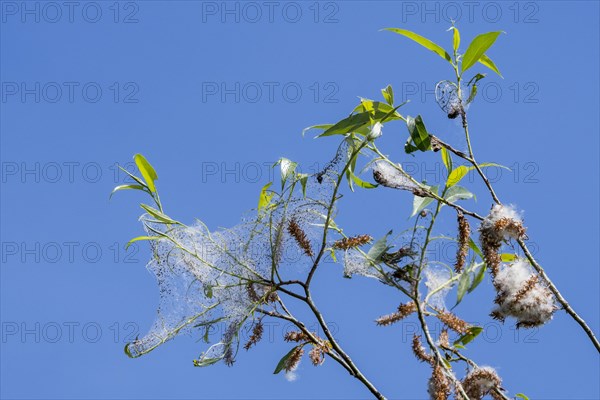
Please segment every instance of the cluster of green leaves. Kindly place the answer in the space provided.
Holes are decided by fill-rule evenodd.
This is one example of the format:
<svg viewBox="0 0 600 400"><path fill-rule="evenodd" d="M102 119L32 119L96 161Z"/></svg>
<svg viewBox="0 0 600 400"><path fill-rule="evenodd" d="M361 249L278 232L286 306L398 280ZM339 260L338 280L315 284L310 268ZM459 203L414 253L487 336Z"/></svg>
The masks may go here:
<svg viewBox="0 0 600 400"><path fill-rule="evenodd" d="M132 190L141 191L149 195L154 202L156 207L141 203L140 207L154 219L148 221L148 222L161 224L176 225L180 223L167 216L164 212L162 206L155 182L158 180L158 176L154 168L142 154L135 154L133 158L136 165L142 177L137 176L120 166L118 167L123 171L132 179L137 183L133 184L124 184L115 187L109 196L112 197L116 192L126 190ZM126 249L132 244L139 241L152 240L158 240L162 233L156 232L158 236L139 236L132 239L126 244Z"/></svg>

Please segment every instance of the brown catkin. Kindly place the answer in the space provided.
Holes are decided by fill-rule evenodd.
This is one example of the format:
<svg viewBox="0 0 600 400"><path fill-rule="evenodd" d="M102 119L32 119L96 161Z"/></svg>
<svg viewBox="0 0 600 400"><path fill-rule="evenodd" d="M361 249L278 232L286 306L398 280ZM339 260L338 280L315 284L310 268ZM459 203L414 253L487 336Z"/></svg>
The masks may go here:
<svg viewBox="0 0 600 400"><path fill-rule="evenodd" d="M262 337L264 329L263 325L261 321L260 321L254 325L252 332L252 334L247 342L244 346L245 349L248 350L262 339Z"/></svg>
<svg viewBox="0 0 600 400"><path fill-rule="evenodd" d="M290 356L286 361L284 367L284 371L289 372L295 370L300 362L302 357L304 353L304 349L299 346L295 348Z"/></svg>
<svg viewBox="0 0 600 400"><path fill-rule="evenodd" d="M461 273L464 267L469 247L469 240L471 231L470 226L467 220L462 213L459 213L457 218L458 220L458 246L456 258L455 269L456 273Z"/></svg>
<svg viewBox="0 0 600 400"><path fill-rule="evenodd" d="M429 363L433 363L433 356L429 355L423 346L421 340L421 336L414 334L412 341L412 349L414 354L417 359L423 362Z"/></svg>
<svg viewBox="0 0 600 400"><path fill-rule="evenodd" d="M446 311L443 311L437 314L437 318L445 325L449 328L456 332L460 334L466 334L470 326L468 323L462 320L454 314Z"/></svg>
<svg viewBox="0 0 600 400"><path fill-rule="evenodd" d="M448 330L444 328L443 330L442 328L439 338L439 345L443 348L450 348L448 332Z"/></svg>
<svg viewBox="0 0 600 400"><path fill-rule="evenodd" d="M429 381L429 393L432 400L447 400L450 395L450 384L447 377L444 372L442 367L437 363L433 368L431 377Z"/></svg>
<svg viewBox="0 0 600 400"><path fill-rule="evenodd" d="M291 236L295 239L299 246L304 252L307 256L312 257L314 254L312 249L311 244L306 234L302 229L293 217L288 224L288 231Z"/></svg>
<svg viewBox="0 0 600 400"><path fill-rule="evenodd" d="M374 239L369 235L363 234L365 235L359 235L352 237L347 238L343 238L333 243L333 248L336 249L343 250L347 250L351 248L355 248L369 243Z"/></svg>
<svg viewBox="0 0 600 400"><path fill-rule="evenodd" d="M414 302L409 302L405 304L401 304L398 308L397 311L391 314L386 315L379 318L375 321L377 325L382 326L387 326L397 322L405 318L416 311L416 306Z"/></svg>
<svg viewBox="0 0 600 400"><path fill-rule="evenodd" d="M285 334L284 339L285 341L290 342L303 342L308 340L308 338L303 332L299 331L290 331Z"/></svg>
<svg viewBox="0 0 600 400"><path fill-rule="evenodd" d="M309 356L313 365L316 366L323 364L323 363L325 359L324 354L325 354L321 346L317 345L318 346L313 347L309 353Z"/></svg>

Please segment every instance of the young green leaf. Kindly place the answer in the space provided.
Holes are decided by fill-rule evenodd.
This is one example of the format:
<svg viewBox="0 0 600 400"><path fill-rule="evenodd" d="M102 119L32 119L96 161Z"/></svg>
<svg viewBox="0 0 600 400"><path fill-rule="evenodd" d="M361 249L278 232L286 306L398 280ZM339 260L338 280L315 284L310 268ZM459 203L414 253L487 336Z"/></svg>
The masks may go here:
<svg viewBox="0 0 600 400"><path fill-rule="evenodd" d="M468 47L462 58L462 74L474 65L494 43L499 35L500 35L501 31L496 31L482 34L475 37Z"/></svg>
<svg viewBox="0 0 600 400"><path fill-rule="evenodd" d="M302 130L302 136L304 136L307 131L314 129L326 130L332 127L334 125L332 124L319 124L321 125L316 125L310 126Z"/></svg>
<svg viewBox="0 0 600 400"><path fill-rule="evenodd" d="M130 184L126 184L124 185L120 185L114 188L109 197L109 199L112 198L113 194L118 191L125 190L138 190L145 191L145 187L140 185Z"/></svg>
<svg viewBox="0 0 600 400"><path fill-rule="evenodd" d="M474 252L482 259L483 259L483 254L479 247L478 246L473 240L470 236L469 239L469 245L470 249Z"/></svg>
<svg viewBox="0 0 600 400"><path fill-rule="evenodd" d="M464 346L469 343L473 340L483 331L483 327L481 327L474 326L469 328L468 332L457 339L454 343L455 347L457 344L461 344Z"/></svg>
<svg viewBox="0 0 600 400"><path fill-rule="evenodd" d="M460 34L458 28L457 29L454 25L451 29L453 30L453 46L454 52L457 52L459 48L460 44Z"/></svg>
<svg viewBox="0 0 600 400"><path fill-rule="evenodd" d="M478 61L480 63L492 70L502 78L503 78L499 70L493 61L485 54L483 54Z"/></svg>
<svg viewBox="0 0 600 400"><path fill-rule="evenodd" d="M366 189L372 189L378 187L378 185L377 184L373 184L365 181L356 176L351 170L347 170L353 182L360 187Z"/></svg>
<svg viewBox="0 0 600 400"><path fill-rule="evenodd" d="M446 183L447 187L452 187L465 177L469 172L476 168L473 166L459 166L452 171L449 175ZM478 164L480 168L489 167L497 167L504 168L510 170L509 168L495 163L482 163Z"/></svg>
<svg viewBox="0 0 600 400"><path fill-rule="evenodd" d="M453 203L458 200L465 200L470 199L474 197L473 193L461 186L456 185L451 187L447 189L445 194L445 198L449 203Z"/></svg>
<svg viewBox="0 0 600 400"><path fill-rule="evenodd" d="M268 183L262 187L259 198L258 205L258 209L259 211L263 209L269 205L273 196L273 193L269 191L268 190L272 184L272 182Z"/></svg>
<svg viewBox="0 0 600 400"><path fill-rule="evenodd" d="M467 291L470 286L470 282L471 276L469 271L464 271L461 275L460 279L459 280L457 291L457 301L454 307L456 307L462 300Z"/></svg>
<svg viewBox="0 0 600 400"><path fill-rule="evenodd" d="M450 154L448 150L444 147L442 147L441 152L441 154L442 160L445 166L449 173L453 170L452 159Z"/></svg>
<svg viewBox="0 0 600 400"><path fill-rule="evenodd" d="M132 239L126 244L125 249L126 250L134 243L140 241L153 240L157 240L160 238L156 236L139 236Z"/></svg>
<svg viewBox="0 0 600 400"><path fill-rule="evenodd" d="M136 154L134 157L134 160L138 168L144 179L144 180L151 192L155 193L156 191L155 185L154 183L158 178L157 174L152 165L148 162L144 156L140 154Z"/></svg>
<svg viewBox="0 0 600 400"><path fill-rule="evenodd" d="M344 135L351 132L355 132L361 128L365 127L370 125L371 119L371 114L368 112L361 112L363 113L354 114L340 121L329 128L316 137L322 137L336 135Z"/></svg>
<svg viewBox="0 0 600 400"><path fill-rule="evenodd" d="M386 28L383 30L387 30L404 36L412 40L431 51L437 54L452 64L452 60L450 56L442 47L428 39L413 32L404 29L394 28Z"/></svg>
<svg viewBox="0 0 600 400"><path fill-rule="evenodd" d="M140 204L141 208L142 208L148 213L159 221L163 223L170 224L178 224L178 222L174 220L173 220L160 211L152 207L145 204Z"/></svg>
<svg viewBox="0 0 600 400"><path fill-rule="evenodd" d="M517 393L515 396L516 398L520 398L524 400L529 400L528 396L524 395L526 394L521 393Z"/></svg>
<svg viewBox="0 0 600 400"><path fill-rule="evenodd" d="M391 85L388 85L387 87L381 90L382 92L382 94L387 103L391 106L393 106L394 102L394 94Z"/></svg>
<svg viewBox="0 0 600 400"><path fill-rule="evenodd" d="M369 250L366 256L374 262L379 262L383 253L389 249L387 242L388 237L393 233L390 230L387 234L376 242L374 244Z"/></svg>
<svg viewBox="0 0 600 400"><path fill-rule="evenodd" d="M420 115L417 115L417 117L413 118L408 115L406 119L407 127L409 131L412 141L417 148L421 151L427 151L431 149L431 139L429 134L424 124Z"/></svg>
<svg viewBox="0 0 600 400"><path fill-rule="evenodd" d="M484 279L486 268L485 264L482 264L476 273L472 283L468 290L468 293L471 293L482 281Z"/></svg>
<svg viewBox="0 0 600 400"><path fill-rule="evenodd" d="M424 197L414 196L413 203L413 209L410 218L411 218L416 215L428 206L434 199L430 197ZM428 188L430 191L436 194L438 193L438 186L433 186Z"/></svg>
<svg viewBox="0 0 600 400"><path fill-rule="evenodd" d="M449 174L447 179L446 186L449 188L453 186L459 182L473 167L469 167L461 165L457 167Z"/></svg>

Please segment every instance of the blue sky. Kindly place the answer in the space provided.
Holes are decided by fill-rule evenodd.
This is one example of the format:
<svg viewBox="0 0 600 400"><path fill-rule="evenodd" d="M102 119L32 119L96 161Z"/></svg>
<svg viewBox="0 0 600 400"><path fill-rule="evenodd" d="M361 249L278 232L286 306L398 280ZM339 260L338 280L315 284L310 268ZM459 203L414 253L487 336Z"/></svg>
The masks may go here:
<svg viewBox="0 0 600 400"><path fill-rule="evenodd" d="M282 155L298 161L308 173L327 161L336 149L337 139L314 140L299 133L308 125L338 121L357 104L357 96L378 97L380 89L392 83L398 98L411 98L403 113L423 116L429 130L460 148L465 146L459 125L441 114L431 93L437 81L452 78L452 72L442 59L401 37L378 29L389 27L408 28L450 48L449 19L456 17L465 45L476 33L505 30L490 53L505 79L488 74L469 112L474 145L479 161L494 161L513 168L493 178L500 197L524 210L530 241L541 263L576 310L599 332L599 154L599 6L597 2L393 2L389 1L291 2L203 2L197 1L81 2L71 6L58 2L1 2L1 216L1 398L345 398L364 398L368 392L330 360L317 369L305 361L298 371L299 379L291 383L271 372L289 346L280 340L286 325L272 325L273 337L240 357L233 369L220 365L204 369L193 368L192 361L204 348L198 337L182 336L141 359L128 359L122 351L125 342L151 327L158 295L153 277L144 269L150 252L144 243L125 252L124 243L141 233L139 195L125 192L108 202L110 190L125 179L114 165L130 163L133 153L144 153L157 169L162 200L168 213L186 223L198 217L212 228L232 226L256 203L260 187L273 178L268 166ZM510 322L502 326L487 317L494 295L488 280L457 309L465 317L486 327L485 334L467 352L480 363L496 367L511 394L522 392L534 399L599 399L599 357L578 326L562 312L539 331L515 331ZM400 304L399 294L364 279L343 280L340 266L326 265L316 277L315 296L343 345L368 377L390 398L426 398L427 367L417 362L408 349L415 321L380 329L371 322ZM347 232L379 234L408 227L412 199L408 194L378 190L344 196L337 221ZM411 158L402 152L407 130L399 123L386 125L380 147L430 183L442 175L438 155ZM480 183L471 181L478 199L468 206L483 214L492 203ZM439 233L453 233L454 215L438 226Z"/></svg>

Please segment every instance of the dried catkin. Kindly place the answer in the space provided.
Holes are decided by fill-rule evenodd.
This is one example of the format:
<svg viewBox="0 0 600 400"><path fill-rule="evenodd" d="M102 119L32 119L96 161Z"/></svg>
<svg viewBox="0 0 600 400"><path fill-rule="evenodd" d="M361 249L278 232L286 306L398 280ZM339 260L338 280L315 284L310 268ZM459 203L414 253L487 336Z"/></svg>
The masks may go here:
<svg viewBox="0 0 600 400"><path fill-rule="evenodd" d="M414 354L417 359L423 362L429 363L433 363L433 357L427 353L426 349L422 346L421 337L422 336L414 334L412 341L412 349Z"/></svg>
<svg viewBox="0 0 600 400"><path fill-rule="evenodd" d="M308 340L308 338L303 332L297 331L290 331L285 334L284 339L285 341L290 342L303 342Z"/></svg>
<svg viewBox="0 0 600 400"><path fill-rule="evenodd" d="M288 230L289 234L293 237L303 251L307 256L312 257L313 255L313 251L309 240L306 234L298 224L295 219L291 219L288 224Z"/></svg>
<svg viewBox="0 0 600 400"><path fill-rule="evenodd" d="M447 400L450 395L450 385L447 377L444 372L443 368L437 363L433 368L431 378L429 379L428 390L432 400Z"/></svg>
<svg viewBox="0 0 600 400"><path fill-rule="evenodd" d="M376 324L380 326L387 326L397 322L405 318L416 311L416 306L414 302L409 302L405 304L401 304L398 308L396 312L381 317L376 320Z"/></svg>
<svg viewBox="0 0 600 400"><path fill-rule="evenodd" d="M446 311L444 311L437 314L437 318L445 325L449 328L456 332L460 334L466 334L470 326L468 323L462 320L454 314Z"/></svg>
<svg viewBox="0 0 600 400"><path fill-rule="evenodd" d="M459 213L457 218L458 220L458 246L456 258L455 268L455 272L461 273L464 267L469 247L469 241L471 229L469 224L467 220L462 213Z"/></svg>
<svg viewBox="0 0 600 400"><path fill-rule="evenodd" d="M355 248L369 243L374 239L369 235L359 235L352 237L347 238L343 238L333 243L333 248L336 249L343 250L347 250L351 248Z"/></svg>
<svg viewBox="0 0 600 400"><path fill-rule="evenodd" d="M260 321L254 325L252 332L252 334L247 342L244 346L245 349L248 350L262 339L262 337L264 329L263 325L261 321Z"/></svg>

